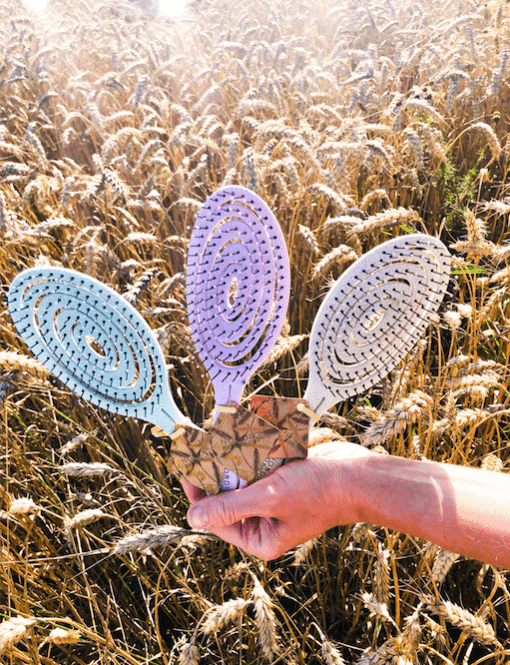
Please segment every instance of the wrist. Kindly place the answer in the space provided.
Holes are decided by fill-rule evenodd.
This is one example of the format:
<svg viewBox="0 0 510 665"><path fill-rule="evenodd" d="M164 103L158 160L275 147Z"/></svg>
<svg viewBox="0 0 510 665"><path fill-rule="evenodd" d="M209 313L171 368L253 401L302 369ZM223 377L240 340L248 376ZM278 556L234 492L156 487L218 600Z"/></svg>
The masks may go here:
<svg viewBox="0 0 510 665"><path fill-rule="evenodd" d="M360 461L357 477L357 495L356 500L358 521L385 527L437 542L442 542L444 535L452 528L450 511L445 510L445 488L444 473L437 463L407 459L394 456L377 455Z"/></svg>
<svg viewBox="0 0 510 665"><path fill-rule="evenodd" d="M343 524L354 524L366 521L364 515L366 508L364 504L364 493L362 488L364 484L363 475L363 458L356 458L346 463L344 462L339 470L341 474L340 484L342 495L342 504L341 509L343 516Z"/></svg>
<svg viewBox="0 0 510 665"><path fill-rule="evenodd" d="M346 458L344 453L338 459L332 458L327 460L328 471L327 476L327 487L325 493L325 505L330 505L333 511L332 522L336 525L354 524L363 521L367 521L366 516L369 512L369 507L365 501L367 494L366 490L369 486L369 475L366 471L365 459L379 457L379 454L358 446L353 446L353 453Z"/></svg>

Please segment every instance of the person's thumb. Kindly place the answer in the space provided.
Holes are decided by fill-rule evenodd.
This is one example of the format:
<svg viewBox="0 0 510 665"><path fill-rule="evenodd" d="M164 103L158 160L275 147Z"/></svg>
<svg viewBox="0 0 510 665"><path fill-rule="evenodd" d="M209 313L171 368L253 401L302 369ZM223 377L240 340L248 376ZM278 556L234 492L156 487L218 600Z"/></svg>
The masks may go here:
<svg viewBox="0 0 510 665"><path fill-rule="evenodd" d="M221 495L212 497L208 497L194 503L189 509L187 515L188 522L192 528L213 530L219 528L229 526L250 515L246 515L241 509L240 501L234 492L227 492Z"/></svg>

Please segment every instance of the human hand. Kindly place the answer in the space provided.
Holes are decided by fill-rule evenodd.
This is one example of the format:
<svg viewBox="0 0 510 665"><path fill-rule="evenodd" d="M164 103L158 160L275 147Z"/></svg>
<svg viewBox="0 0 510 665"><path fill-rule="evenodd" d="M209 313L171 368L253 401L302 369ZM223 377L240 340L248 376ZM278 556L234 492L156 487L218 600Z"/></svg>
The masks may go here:
<svg viewBox="0 0 510 665"><path fill-rule="evenodd" d="M192 505L188 512L188 523L195 528L206 528L225 540L260 558L271 559L337 525L358 522L355 475L359 459L376 454L360 446L343 441L334 441L311 447L307 459L294 461L278 469L270 475L245 488L207 497L204 492L185 480L180 481Z"/></svg>

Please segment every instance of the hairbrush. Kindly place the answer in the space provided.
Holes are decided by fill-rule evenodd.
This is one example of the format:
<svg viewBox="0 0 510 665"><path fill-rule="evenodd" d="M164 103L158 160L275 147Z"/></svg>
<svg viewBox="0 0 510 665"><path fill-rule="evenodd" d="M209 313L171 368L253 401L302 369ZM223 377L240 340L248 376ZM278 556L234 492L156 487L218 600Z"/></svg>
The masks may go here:
<svg viewBox="0 0 510 665"><path fill-rule="evenodd" d="M433 320L444 296L450 276L450 256L445 246L436 238L422 234L412 234L387 241L365 254L347 269L328 292L315 317L310 337L309 356L310 375L304 398L308 401L310 409L318 417L334 405L367 390L392 371L413 347Z"/></svg>
<svg viewBox="0 0 510 665"><path fill-rule="evenodd" d="M204 203L193 228L188 251L186 280L188 317L193 340L198 354L211 379L217 405L225 405L229 402L239 402L246 382L268 355L280 332L287 312L290 290L290 270L287 249L281 229L269 208L257 195L245 188L234 186L219 189Z"/></svg>
<svg viewBox="0 0 510 665"><path fill-rule="evenodd" d="M272 212L261 198L246 188L230 185L217 191L207 199L198 215L192 231L188 252L186 278L188 319L195 348L211 379L217 407L239 402L244 388L249 378L269 354L282 328L287 311L290 293L290 265L284 237ZM236 474L226 468L221 490L232 489L243 484ZM231 407L234 414L239 408Z"/></svg>
<svg viewBox="0 0 510 665"><path fill-rule="evenodd" d="M142 419L151 422L169 434L173 432L175 422L191 424L188 418L178 409L171 392L168 380L166 366L161 349L148 325L135 308L116 292L93 278L71 270L55 267L27 269L16 276L9 289L8 305L13 321L29 349L55 376L81 397L113 413Z"/></svg>

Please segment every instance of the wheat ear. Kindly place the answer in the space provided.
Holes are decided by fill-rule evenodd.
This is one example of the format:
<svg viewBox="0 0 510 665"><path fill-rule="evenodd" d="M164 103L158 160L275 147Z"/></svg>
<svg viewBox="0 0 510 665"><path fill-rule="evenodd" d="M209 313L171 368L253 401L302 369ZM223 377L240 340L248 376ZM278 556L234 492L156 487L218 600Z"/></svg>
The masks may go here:
<svg viewBox="0 0 510 665"><path fill-rule="evenodd" d="M462 630L474 640L483 645L488 645L501 646L496 637L493 627L488 624L479 616L475 615L452 602L439 599L430 598L425 600L429 610L446 620L452 625Z"/></svg>
<svg viewBox="0 0 510 665"><path fill-rule="evenodd" d="M14 369L25 372L35 378L42 380L46 379L50 375L49 371L39 360L14 352L2 351L0 354L0 368L5 371L12 369Z"/></svg>
<svg viewBox="0 0 510 665"><path fill-rule="evenodd" d="M228 600L220 605L216 605L206 611L206 618L201 627L201 632L208 634L217 632L227 624L235 621L243 616L247 607L250 603L250 601L239 598Z"/></svg>
<svg viewBox="0 0 510 665"><path fill-rule="evenodd" d="M36 620L22 617L13 617L0 623L0 655L8 651L18 642L25 637L30 628L36 623Z"/></svg>
<svg viewBox="0 0 510 665"><path fill-rule="evenodd" d="M263 653L266 659L271 662L278 651L276 628L276 621L273 603L258 579L252 574L254 585L251 598L254 606L256 623L258 628L259 642Z"/></svg>

